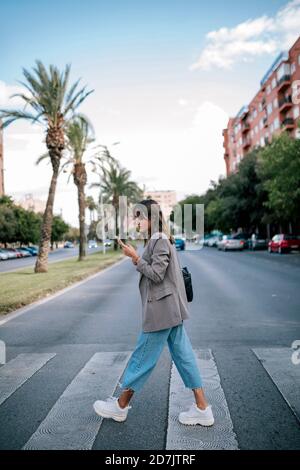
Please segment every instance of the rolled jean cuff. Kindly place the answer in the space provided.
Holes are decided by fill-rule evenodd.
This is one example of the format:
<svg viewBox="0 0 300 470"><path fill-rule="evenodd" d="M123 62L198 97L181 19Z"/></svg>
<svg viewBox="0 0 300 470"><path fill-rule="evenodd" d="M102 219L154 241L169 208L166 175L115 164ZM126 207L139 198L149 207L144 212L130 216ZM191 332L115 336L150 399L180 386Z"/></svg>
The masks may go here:
<svg viewBox="0 0 300 470"><path fill-rule="evenodd" d="M130 387L124 386L123 383L122 384L119 380L118 382L118 386L123 390L130 389L131 390L135 390Z"/></svg>

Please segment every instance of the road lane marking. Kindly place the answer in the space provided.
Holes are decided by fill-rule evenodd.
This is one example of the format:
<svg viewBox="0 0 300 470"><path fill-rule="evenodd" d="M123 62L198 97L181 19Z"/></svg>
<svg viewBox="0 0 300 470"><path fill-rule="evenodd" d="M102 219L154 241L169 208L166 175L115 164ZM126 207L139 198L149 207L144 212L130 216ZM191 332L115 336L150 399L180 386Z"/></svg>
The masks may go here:
<svg viewBox="0 0 300 470"><path fill-rule="evenodd" d="M0 405L6 400L20 387L40 369L57 354L53 353L23 353L11 360L0 368Z"/></svg>
<svg viewBox="0 0 300 470"><path fill-rule="evenodd" d="M280 348L253 348L252 350L278 389L282 396L298 419L300 422L300 365L293 364L292 359L293 349L286 347Z"/></svg>
<svg viewBox="0 0 300 470"><path fill-rule="evenodd" d="M215 422L212 427L202 427L201 425L189 426L181 424L178 420L178 416L180 412L189 409L194 400L194 396L192 390L186 388L178 372L174 363L172 363L170 387L168 424L166 450L197 450L197 449L210 450L231 449L238 450L238 444L224 393L220 383L220 379L216 365L211 350L200 350L194 349L198 366L203 379L205 394L209 402L212 406Z"/></svg>
<svg viewBox="0 0 300 470"><path fill-rule="evenodd" d="M103 418L97 415L93 408L94 401L98 399L105 399L114 392L131 352L100 352L93 355L92 357L75 377L51 409L46 417L22 449L32 449L45 450L49 449L76 450L91 450L98 432L101 426Z"/></svg>

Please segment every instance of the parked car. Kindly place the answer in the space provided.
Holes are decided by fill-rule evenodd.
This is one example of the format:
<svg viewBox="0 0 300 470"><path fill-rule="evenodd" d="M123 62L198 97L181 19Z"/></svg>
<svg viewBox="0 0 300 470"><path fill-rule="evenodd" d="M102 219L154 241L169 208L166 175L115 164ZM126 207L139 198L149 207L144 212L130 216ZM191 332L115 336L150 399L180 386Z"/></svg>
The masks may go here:
<svg viewBox="0 0 300 470"><path fill-rule="evenodd" d="M19 258L23 257L23 256L19 250L12 248L7 249L9 252L13 254L13 256L11 257L15 258Z"/></svg>
<svg viewBox="0 0 300 470"><path fill-rule="evenodd" d="M267 249L268 247L268 241L266 238L259 234L253 234L249 240L249 249L254 250L263 249Z"/></svg>
<svg viewBox="0 0 300 470"><path fill-rule="evenodd" d="M209 238L207 244L208 247L217 247L218 245L219 239L220 241L220 236L213 236Z"/></svg>
<svg viewBox="0 0 300 470"><path fill-rule="evenodd" d="M2 249L0 249L0 260L7 260L9 257L8 253L6 252Z"/></svg>
<svg viewBox="0 0 300 470"><path fill-rule="evenodd" d="M74 248L74 244L72 242L68 241L66 241L64 245L64 248Z"/></svg>
<svg viewBox="0 0 300 470"><path fill-rule="evenodd" d="M29 252L34 256L37 256L38 254L38 248L34 246L31 246L27 247L22 247L23 249L28 251Z"/></svg>
<svg viewBox="0 0 300 470"><path fill-rule="evenodd" d="M291 252L289 251L294 250L300 250L300 237L299 235L291 234L276 234L271 240L268 245L268 249L269 253L276 252L280 253L279 254Z"/></svg>
<svg viewBox="0 0 300 470"><path fill-rule="evenodd" d="M176 249L181 250L185 250L185 239L183 237L179 236L175 236L174 238L175 242L175 245Z"/></svg>
<svg viewBox="0 0 300 470"><path fill-rule="evenodd" d="M221 239L218 243L218 250L224 250L222 251L233 250L237 250L242 251L244 247L244 241L233 237L232 235L223 235Z"/></svg>
<svg viewBox="0 0 300 470"><path fill-rule="evenodd" d="M242 240L244 243L243 248L249 248L250 244L250 240L251 236L249 233L243 232L238 232L240 233L232 234L233 239L240 240Z"/></svg>
<svg viewBox="0 0 300 470"><path fill-rule="evenodd" d="M105 241L104 239L104 246L111 246L112 242L110 239L106 239Z"/></svg>
<svg viewBox="0 0 300 470"><path fill-rule="evenodd" d="M18 248L18 250L24 258L25 257L31 257L32 255L32 253L31 253L27 250L23 248Z"/></svg>
<svg viewBox="0 0 300 470"><path fill-rule="evenodd" d="M1 250L6 253L8 255L8 259L12 259L17 258L17 257L16 253L10 250L10 249L5 248Z"/></svg>
<svg viewBox="0 0 300 470"><path fill-rule="evenodd" d="M88 247L91 248L97 248L97 246L98 246L96 241L94 240L89 240L88 243Z"/></svg>
<svg viewBox="0 0 300 470"><path fill-rule="evenodd" d="M204 238L204 246L208 246L208 244L211 238L213 238L213 235L205 235Z"/></svg>

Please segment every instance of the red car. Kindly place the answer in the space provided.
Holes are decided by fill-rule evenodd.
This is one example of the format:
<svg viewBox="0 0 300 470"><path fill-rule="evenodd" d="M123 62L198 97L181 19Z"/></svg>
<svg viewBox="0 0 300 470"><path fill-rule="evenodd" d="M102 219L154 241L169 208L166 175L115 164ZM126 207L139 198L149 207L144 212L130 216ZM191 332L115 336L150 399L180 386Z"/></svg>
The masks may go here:
<svg viewBox="0 0 300 470"><path fill-rule="evenodd" d="M278 234L274 236L273 237L271 241L270 241L268 245L268 249L269 253L276 252L280 254L284 253L285 252L289 252L292 250L300 250L300 236L291 234Z"/></svg>

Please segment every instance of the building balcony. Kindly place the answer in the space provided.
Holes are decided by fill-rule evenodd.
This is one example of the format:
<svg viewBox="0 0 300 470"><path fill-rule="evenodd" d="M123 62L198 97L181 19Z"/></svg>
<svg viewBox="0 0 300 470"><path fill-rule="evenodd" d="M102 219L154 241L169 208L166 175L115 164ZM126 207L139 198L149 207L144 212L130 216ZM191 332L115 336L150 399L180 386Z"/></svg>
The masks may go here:
<svg viewBox="0 0 300 470"><path fill-rule="evenodd" d="M283 120L281 124L282 129L287 130L291 129L290 130L295 128L295 122L293 118L289 117L284 119Z"/></svg>
<svg viewBox="0 0 300 470"><path fill-rule="evenodd" d="M246 122L242 124L242 133L247 133L250 129L250 123L248 122Z"/></svg>
<svg viewBox="0 0 300 470"><path fill-rule="evenodd" d="M251 148L251 139L249 138L245 139L243 141L242 147L243 145L243 149L245 149L245 150L249 148L250 146Z"/></svg>
<svg viewBox="0 0 300 470"><path fill-rule="evenodd" d="M291 84L291 76L289 75L285 75L278 81L277 90L280 91L281 91L286 88L290 86Z"/></svg>
<svg viewBox="0 0 300 470"><path fill-rule="evenodd" d="M279 112L281 112L285 111L291 107L293 106L292 99L292 97L290 96L286 97L285 97L279 100L278 104Z"/></svg>

